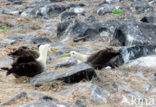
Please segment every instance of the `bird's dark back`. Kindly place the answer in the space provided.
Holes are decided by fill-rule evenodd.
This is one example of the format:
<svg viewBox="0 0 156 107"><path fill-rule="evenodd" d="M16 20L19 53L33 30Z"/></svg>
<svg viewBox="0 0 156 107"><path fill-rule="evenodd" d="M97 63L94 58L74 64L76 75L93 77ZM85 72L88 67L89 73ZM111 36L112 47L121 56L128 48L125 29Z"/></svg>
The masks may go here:
<svg viewBox="0 0 156 107"><path fill-rule="evenodd" d="M23 46L19 47L19 48L14 50L14 51L9 53L8 55L14 58L19 57L17 56L27 55L31 55L35 58L38 58L39 56L38 52L35 51L30 49L29 48L25 46Z"/></svg>
<svg viewBox="0 0 156 107"><path fill-rule="evenodd" d="M107 63L113 58L120 54L120 52L115 50L112 48L106 48L106 49L98 51L98 52L90 56L87 61L89 63L95 68L100 69L103 67L107 66Z"/></svg>

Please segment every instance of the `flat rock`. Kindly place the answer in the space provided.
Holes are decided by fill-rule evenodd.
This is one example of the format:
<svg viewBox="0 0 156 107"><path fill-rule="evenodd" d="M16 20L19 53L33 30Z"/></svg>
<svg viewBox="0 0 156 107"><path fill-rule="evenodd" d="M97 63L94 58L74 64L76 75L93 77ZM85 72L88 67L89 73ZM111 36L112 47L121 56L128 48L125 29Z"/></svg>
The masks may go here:
<svg viewBox="0 0 156 107"><path fill-rule="evenodd" d="M72 107L72 105L67 103L57 102L33 102L35 103L30 103L18 106L19 107Z"/></svg>
<svg viewBox="0 0 156 107"><path fill-rule="evenodd" d="M122 46L140 45L149 44L155 44L156 40L156 35L155 37L156 33L156 26L151 24L145 23L140 23L132 21L130 22L121 24L119 27L117 27L115 31L113 37L114 35L114 38L118 40Z"/></svg>
<svg viewBox="0 0 156 107"><path fill-rule="evenodd" d="M41 44L50 43L51 42L49 38L41 36L32 35L18 34L11 34L10 36L9 34L7 38L11 40L13 40L17 42L18 41L25 41L32 44Z"/></svg>
<svg viewBox="0 0 156 107"><path fill-rule="evenodd" d="M5 39L1 38L0 41L0 48L6 47L6 46L14 43L15 41L16 40Z"/></svg>
<svg viewBox="0 0 156 107"><path fill-rule="evenodd" d="M52 72L53 71L48 72L44 72L40 74L35 76L36 77L31 78L30 82L33 86L37 86L41 84L41 83L48 82L55 80L61 80L68 83L73 83L78 82L84 79L91 80L95 75L96 77L96 75L93 68L87 64L83 63L81 63L77 65L72 67L70 70L66 70L64 73L62 70L62 73L54 73L54 71ZM58 72L57 70L56 72Z"/></svg>
<svg viewBox="0 0 156 107"><path fill-rule="evenodd" d="M154 55L155 54L155 50L156 46L154 45L135 45L137 46L129 47L124 47L119 49L119 50L121 53L122 54L118 56L117 55L116 60L114 60L113 64L117 66L119 66L123 64L125 64L133 60L136 60L138 58L150 55Z"/></svg>

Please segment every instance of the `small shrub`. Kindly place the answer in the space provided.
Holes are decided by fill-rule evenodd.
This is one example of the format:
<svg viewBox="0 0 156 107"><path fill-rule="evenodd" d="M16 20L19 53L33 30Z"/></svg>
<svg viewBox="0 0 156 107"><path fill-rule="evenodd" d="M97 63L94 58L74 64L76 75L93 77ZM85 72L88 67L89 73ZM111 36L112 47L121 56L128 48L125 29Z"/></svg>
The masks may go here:
<svg viewBox="0 0 156 107"><path fill-rule="evenodd" d="M123 14L123 10L121 9L113 9L112 12L113 15L117 16L121 14Z"/></svg>
<svg viewBox="0 0 156 107"><path fill-rule="evenodd" d="M9 30L11 28L8 26L0 26L0 29L3 30Z"/></svg>

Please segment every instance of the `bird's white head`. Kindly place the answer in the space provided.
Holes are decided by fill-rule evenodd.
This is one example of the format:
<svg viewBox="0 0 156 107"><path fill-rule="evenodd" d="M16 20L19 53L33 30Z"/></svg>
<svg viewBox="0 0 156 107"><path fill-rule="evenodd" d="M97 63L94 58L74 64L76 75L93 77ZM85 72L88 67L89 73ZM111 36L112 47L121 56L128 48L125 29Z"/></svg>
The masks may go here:
<svg viewBox="0 0 156 107"><path fill-rule="evenodd" d="M87 56L75 51L71 51L70 53L64 54L63 53L62 57L68 57L69 56L75 58L84 62L86 61L88 57Z"/></svg>
<svg viewBox="0 0 156 107"><path fill-rule="evenodd" d="M77 57L77 52L75 51L71 51L70 54L71 57Z"/></svg>

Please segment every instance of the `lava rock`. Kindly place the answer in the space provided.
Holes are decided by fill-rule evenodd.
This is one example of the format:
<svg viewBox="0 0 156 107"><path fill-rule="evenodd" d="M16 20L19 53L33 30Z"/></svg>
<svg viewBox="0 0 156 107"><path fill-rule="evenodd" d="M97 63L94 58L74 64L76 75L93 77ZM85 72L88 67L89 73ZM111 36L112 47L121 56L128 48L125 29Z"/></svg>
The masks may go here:
<svg viewBox="0 0 156 107"><path fill-rule="evenodd" d="M86 104L84 100L82 99L77 99L75 103L78 107L86 107Z"/></svg>
<svg viewBox="0 0 156 107"><path fill-rule="evenodd" d="M30 103L18 106L19 107L72 107L72 105L67 103L59 102L32 102L34 103Z"/></svg>
<svg viewBox="0 0 156 107"><path fill-rule="evenodd" d="M110 93L104 89L96 85L91 85L91 87L93 90L91 94L91 101L92 101L99 104L106 103L107 103L107 99L110 95Z"/></svg>
<svg viewBox="0 0 156 107"><path fill-rule="evenodd" d="M156 24L156 17L151 17L153 16L149 17L144 17L139 21L147 23Z"/></svg>
<svg viewBox="0 0 156 107"><path fill-rule="evenodd" d="M17 96L14 96L0 104L2 106L3 105L7 105L14 101L15 100L19 99L23 97L27 97L27 93L25 92L20 92L22 93L15 95Z"/></svg>
<svg viewBox="0 0 156 107"><path fill-rule="evenodd" d="M112 10L115 9L119 9L117 8L124 9L128 9L128 7L124 6L117 5L107 4L103 4L101 5L93 12L99 15L106 15L108 13L112 13Z"/></svg>
<svg viewBox="0 0 156 107"><path fill-rule="evenodd" d="M84 22L82 22L78 20L69 20L58 24L57 31L57 37L61 38L59 37L65 38L71 36L73 36L74 34L73 40L74 42L83 41L94 40L99 37L99 33L98 30L94 29L96 28L90 27Z"/></svg>
<svg viewBox="0 0 156 107"><path fill-rule="evenodd" d="M66 10L66 7L62 5L54 4L45 4L45 3L41 5L41 4L36 3L35 5L28 7L21 13L21 16L25 16L23 17L28 16L32 16L37 18L42 17L49 18L55 16L57 16L61 13Z"/></svg>
<svg viewBox="0 0 156 107"><path fill-rule="evenodd" d="M74 17L77 17L77 14L73 12L65 12L63 13L62 13L60 17L61 17L61 21Z"/></svg>
<svg viewBox="0 0 156 107"><path fill-rule="evenodd" d="M12 44L16 41L15 40L5 39L1 38L0 41L0 48L2 48Z"/></svg>
<svg viewBox="0 0 156 107"><path fill-rule="evenodd" d="M39 86L41 83L48 82L55 80L61 80L68 83L75 83L80 81L84 79L91 80L95 75L96 77L96 74L93 68L88 65L84 63L81 63L77 65L72 67L71 69L64 72L61 73L63 74L58 74L51 71L52 72L44 72L38 75L37 75L30 80L30 83L34 86ZM57 70L56 72L58 72Z"/></svg>
<svg viewBox="0 0 156 107"><path fill-rule="evenodd" d="M42 94L37 92L30 92L26 94L36 97L37 97L42 100L55 100L56 102L56 99L51 96Z"/></svg>
<svg viewBox="0 0 156 107"><path fill-rule="evenodd" d="M122 46L140 45L149 44L155 44L156 40L156 35L155 37L156 33L156 26L154 25L143 23L139 23L131 21L132 22L121 24L119 24L121 25L117 27L115 31L113 36L115 40L116 39L120 42Z"/></svg>
<svg viewBox="0 0 156 107"><path fill-rule="evenodd" d="M50 43L51 42L50 39L47 38L47 37L32 35L18 34L10 34L12 35L8 35L7 39L8 37L8 39L16 41L16 42L21 41L25 41L29 43L36 44L41 44Z"/></svg>
<svg viewBox="0 0 156 107"><path fill-rule="evenodd" d="M138 14L139 12L139 14L142 13L153 13L153 7L150 6L146 1L142 0L138 1L140 0L138 0L136 1L131 4L131 8L132 12L134 12Z"/></svg>
<svg viewBox="0 0 156 107"><path fill-rule="evenodd" d="M119 50L121 54L122 55L117 56L116 59L111 63L115 66L119 66L123 64L127 63L132 60L134 60L141 57L149 55L155 54L155 50L156 46L154 45L141 45L143 46L139 45L141 46L137 46L125 48L120 48Z"/></svg>

